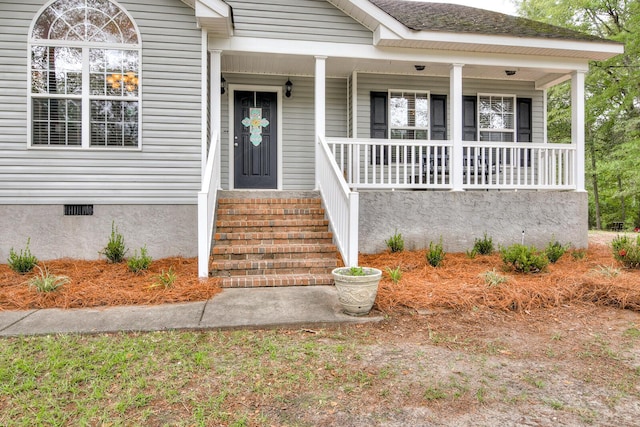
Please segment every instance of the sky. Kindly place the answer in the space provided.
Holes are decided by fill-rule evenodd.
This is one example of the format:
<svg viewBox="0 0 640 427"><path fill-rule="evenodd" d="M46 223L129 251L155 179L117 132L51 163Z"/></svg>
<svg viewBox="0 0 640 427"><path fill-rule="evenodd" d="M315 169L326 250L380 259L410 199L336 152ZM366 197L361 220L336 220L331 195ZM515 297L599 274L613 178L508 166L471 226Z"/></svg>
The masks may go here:
<svg viewBox="0 0 640 427"><path fill-rule="evenodd" d="M446 3L459 4L479 8L491 10L512 15L516 15L516 9L514 5L508 0L419 0L422 1L429 1L442 3Z"/></svg>

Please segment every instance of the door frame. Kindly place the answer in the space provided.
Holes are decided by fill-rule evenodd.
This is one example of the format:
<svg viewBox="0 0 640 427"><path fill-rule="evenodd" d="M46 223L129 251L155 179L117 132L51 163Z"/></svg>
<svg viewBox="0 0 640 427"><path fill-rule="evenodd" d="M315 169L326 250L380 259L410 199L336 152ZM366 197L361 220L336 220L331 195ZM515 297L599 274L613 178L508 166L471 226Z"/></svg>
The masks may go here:
<svg viewBox="0 0 640 427"><path fill-rule="evenodd" d="M229 115L228 130L228 174L229 190L235 190L234 150L235 114L235 91L242 91L265 92L276 93L277 101L277 136L276 140L277 148L277 185L276 190L281 191L283 188L282 176L283 178L282 165L282 147L283 149L282 138L283 131L282 122L282 86L231 84L228 85L228 109ZM238 189L244 191L263 191L260 189Z"/></svg>

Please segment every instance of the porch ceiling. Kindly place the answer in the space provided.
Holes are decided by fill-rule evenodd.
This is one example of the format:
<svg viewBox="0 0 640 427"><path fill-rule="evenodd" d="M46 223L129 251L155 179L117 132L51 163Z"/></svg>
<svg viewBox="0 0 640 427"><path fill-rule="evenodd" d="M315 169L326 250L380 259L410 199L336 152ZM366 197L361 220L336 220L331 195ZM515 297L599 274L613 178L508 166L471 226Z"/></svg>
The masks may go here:
<svg viewBox="0 0 640 427"><path fill-rule="evenodd" d="M328 58L326 62L326 77L343 78L350 76L352 72L423 76L449 77L450 64L436 63L421 61L390 61L337 58ZM222 59L222 73L259 74L271 74L287 76L313 76L315 71L315 59L310 57L286 55L223 54ZM540 68L533 68L494 66L464 65L463 70L463 79L483 79L524 81L535 82L540 86L546 86L549 82L557 83L570 77L571 70L548 70ZM415 65L424 65L425 69L421 71L416 70ZM507 76L505 70L516 71L515 75Z"/></svg>

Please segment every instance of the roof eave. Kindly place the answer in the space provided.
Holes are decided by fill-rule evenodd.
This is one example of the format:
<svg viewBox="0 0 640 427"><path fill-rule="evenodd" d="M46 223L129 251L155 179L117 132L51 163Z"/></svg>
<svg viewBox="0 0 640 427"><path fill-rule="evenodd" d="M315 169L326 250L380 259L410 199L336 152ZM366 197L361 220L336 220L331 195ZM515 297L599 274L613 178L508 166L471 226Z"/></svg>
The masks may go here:
<svg viewBox="0 0 640 427"><path fill-rule="evenodd" d="M380 25L374 33L374 45L382 47L411 47L447 50L515 54L530 54L548 56L557 56L583 58L589 60L605 60L624 52L624 45L616 42L602 41L603 42L572 40L475 34L467 34L426 31L414 31L407 29L399 34Z"/></svg>
<svg viewBox="0 0 640 427"><path fill-rule="evenodd" d="M208 30L210 34L223 38L227 38L233 36L233 13L231 7L222 0L181 0L195 10L195 16L200 27Z"/></svg>

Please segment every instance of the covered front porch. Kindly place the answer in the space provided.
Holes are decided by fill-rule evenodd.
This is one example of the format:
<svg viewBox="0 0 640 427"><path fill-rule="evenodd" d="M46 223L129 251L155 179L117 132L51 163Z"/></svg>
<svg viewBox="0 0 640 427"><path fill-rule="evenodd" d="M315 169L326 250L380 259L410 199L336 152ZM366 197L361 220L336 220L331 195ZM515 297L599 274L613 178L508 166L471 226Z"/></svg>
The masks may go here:
<svg viewBox="0 0 640 427"><path fill-rule="evenodd" d="M313 110L312 139L294 143L296 147L311 153L314 167L309 169L313 189L320 191L337 245L347 265L357 265L357 252L384 249L363 239L361 223L372 223L360 207L360 196L369 198L375 192L440 191L457 193L478 190L502 193L490 197L494 202L509 192L531 190L538 192L584 192L584 70L562 70L564 74L544 77L544 70L520 68L516 75L522 76L509 83L513 100L522 95L531 98L534 111L529 114L535 122L529 138L520 141L517 132L502 132L500 141L482 140L485 134L492 138L496 133L483 134L477 125L473 139L463 129L465 98L481 96L483 84L491 94L501 85L505 71L494 66L481 67L474 65L466 75L462 64L425 64L431 70L449 68L449 76L422 76L409 61L397 61L397 74L378 74L371 71L337 71L349 64L353 67L353 59L318 57L283 57L290 61L297 60L313 67L313 75L297 76L283 73L287 61L280 61L268 77L293 81L293 97L299 96L301 82L313 80L313 96L296 100ZM405 80L408 87L436 85L429 95L441 94L445 96L445 132L436 136L433 125L420 134L428 138L394 139L390 128L382 138L372 135L372 114L369 94L384 87L389 94L396 93L397 80ZM231 127L218 116L222 112L213 110L211 137L207 145L207 166L204 171L199 216L204 237L212 234L216 200L215 189L233 189L229 168L235 141ZM549 85L571 79L573 124L570 144L554 144L546 139L546 90ZM211 51L210 81L226 80L229 100L239 73L234 67L249 67L252 57L217 51ZM346 91L340 101L347 112L343 127L336 131L335 117L330 117L335 90L328 96L326 83L342 81ZM286 164L281 164L278 189L287 189ZM582 215L586 208L586 197L578 196L577 210L566 215ZM211 99L223 105L227 99L217 90L212 90ZM388 226L376 229L384 236L393 233L393 222L388 220ZM577 228L586 234L586 219L576 218ZM434 201L416 202L415 196L404 194L405 201L414 198L411 205L428 203L433 206ZM286 138L286 117L283 118L283 145L293 142ZM210 242L202 242L201 254L210 253ZM413 246L428 245L428 241L415 237ZM497 223L483 229L505 230L505 226ZM389 62L380 61L378 66L389 70ZM286 116L286 99L282 98L282 114ZM438 199L442 211L450 202ZM491 213L477 215L487 223ZM401 69L413 68L414 72L401 74ZM537 76L535 81L525 80L525 76ZM478 72L493 79L479 79ZM480 113L476 110L474 120L478 123ZM544 233L545 238L560 227ZM370 61L364 61L370 68L376 65ZM266 76L254 75L258 82ZM468 219L458 218L464 223L472 224ZM584 210L580 205L584 199Z"/></svg>
<svg viewBox="0 0 640 427"><path fill-rule="evenodd" d="M276 191L302 186L320 192L335 241L347 266L358 264L358 251L377 249L368 243L362 245L364 234L373 234L383 243L395 221L364 231L362 224L375 224L376 210L362 209L361 200L383 197L384 203L396 203L395 219L422 232L425 227L415 223L417 214L427 206L440 212L423 221L444 226L455 221L460 232L452 234L451 248L460 248L471 235L466 226L474 224L472 231L505 230L510 222L521 231L504 236L503 242L520 240L522 231L533 230L542 240L571 226L570 234L574 245L586 245L586 198L584 182L584 82L589 60L607 59L619 48L606 44L589 45L583 41L556 41L528 39L523 47L509 37L485 38L470 35L445 37L435 45L431 37L411 35L384 16L376 19L394 27L395 35L380 27L372 33L372 44L355 41L290 40L283 38L236 37L228 29L203 20L203 28L211 28L203 61L209 88L206 112L207 136L202 145L203 185L199 197L199 239L200 275L206 275L218 189L235 189L233 174L239 170L236 162L239 140L233 95L238 91L273 92L278 114L275 157ZM571 85L571 143L558 143L547 140L547 88L568 81ZM570 199L562 213L550 209L532 210L546 200L558 204ZM427 245L430 234L414 240L414 246ZM459 202L462 207L452 216L447 209ZM505 209L510 205L521 205L516 210ZM521 197L522 193L538 194L532 197ZM495 215L501 209L510 216ZM292 82L291 92L284 84ZM526 220L514 221L524 215Z"/></svg>

